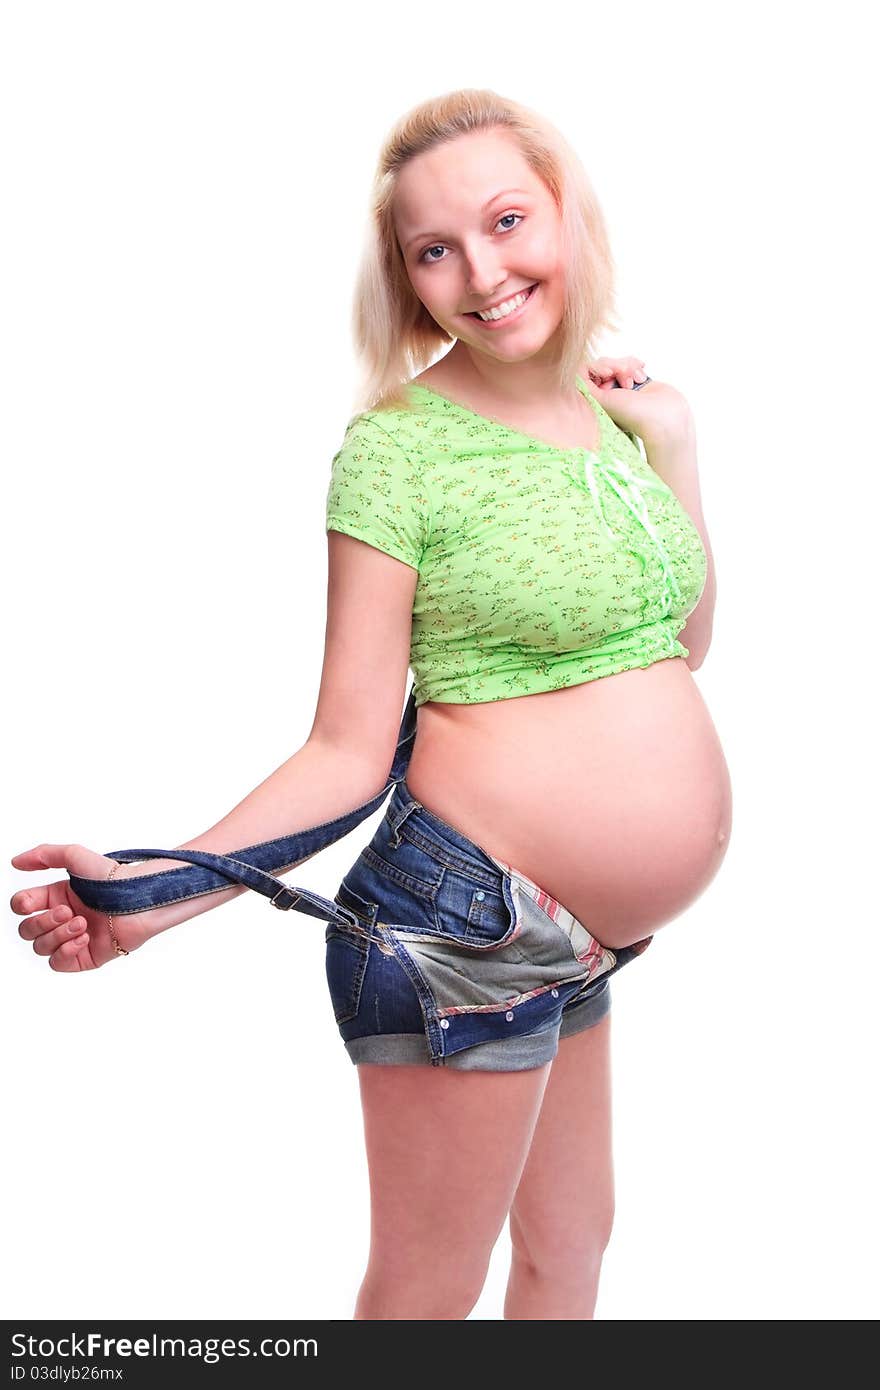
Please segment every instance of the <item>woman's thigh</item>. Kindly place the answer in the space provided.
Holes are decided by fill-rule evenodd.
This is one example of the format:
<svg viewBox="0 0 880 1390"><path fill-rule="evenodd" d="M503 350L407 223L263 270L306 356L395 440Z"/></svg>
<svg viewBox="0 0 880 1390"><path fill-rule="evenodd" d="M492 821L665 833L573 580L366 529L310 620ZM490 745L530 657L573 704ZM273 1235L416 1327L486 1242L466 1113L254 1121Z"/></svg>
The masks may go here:
<svg viewBox="0 0 880 1390"><path fill-rule="evenodd" d="M610 1235L614 1209L611 1062L610 1058L611 1020L610 1012L598 1024L561 1040L544 1093L528 1156L511 1206L510 1229L514 1250L539 1271L561 1272L567 1263L581 1269L584 1261L599 1256Z"/></svg>
<svg viewBox="0 0 880 1390"><path fill-rule="evenodd" d="M361 1064L357 1067L363 1112L371 1198L371 1271L391 1281L441 1282L447 1272L460 1281L471 1281L478 1293L491 1253L509 1210L528 1153L552 1063L510 1072L463 1071L425 1066Z"/></svg>

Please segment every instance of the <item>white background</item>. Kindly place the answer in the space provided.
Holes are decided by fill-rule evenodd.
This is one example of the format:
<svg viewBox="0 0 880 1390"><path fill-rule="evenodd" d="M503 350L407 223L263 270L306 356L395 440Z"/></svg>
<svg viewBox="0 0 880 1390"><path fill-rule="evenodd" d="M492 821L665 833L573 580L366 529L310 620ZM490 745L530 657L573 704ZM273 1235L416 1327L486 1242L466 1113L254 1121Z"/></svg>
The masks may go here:
<svg viewBox="0 0 880 1390"><path fill-rule="evenodd" d="M636 354L688 396L697 419L703 498L720 583L713 647L696 678L724 745L734 788L734 832L717 880L613 986L617 1215L595 1316L605 1319L863 1319L876 1317L877 1183L877 611L876 285L868 92L875 77L855 4L573 5L375 4L303 18L292 3L29 3L4 5L0 65L4 522L4 892L59 875L14 872L9 857L41 841L77 841L98 850L175 845L205 831L303 743L312 721L322 658L327 567L323 512L330 462L352 410L351 296L374 163L388 126L414 103L461 86L487 86L543 111L572 141L599 191L618 264L623 331L604 351ZM323 924L248 893L97 973L59 976L20 939L11 909L3 935L4 1317L350 1318L368 1247L368 1192L356 1075L336 1031L323 974ZM383 813L289 877L329 897ZM503 1232L474 1318L500 1319L509 1245Z"/></svg>

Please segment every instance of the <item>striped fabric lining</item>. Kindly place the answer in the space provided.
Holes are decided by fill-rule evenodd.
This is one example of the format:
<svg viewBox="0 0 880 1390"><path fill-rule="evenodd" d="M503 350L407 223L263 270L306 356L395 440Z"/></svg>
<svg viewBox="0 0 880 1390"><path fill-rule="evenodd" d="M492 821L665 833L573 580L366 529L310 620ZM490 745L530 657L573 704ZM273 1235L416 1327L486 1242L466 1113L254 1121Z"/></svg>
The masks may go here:
<svg viewBox="0 0 880 1390"><path fill-rule="evenodd" d="M522 871L490 855L496 865L513 880L518 891L529 896L569 937L577 959L588 967L589 981L613 968L616 963L616 957L613 951L603 946L567 908L543 889Z"/></svg>

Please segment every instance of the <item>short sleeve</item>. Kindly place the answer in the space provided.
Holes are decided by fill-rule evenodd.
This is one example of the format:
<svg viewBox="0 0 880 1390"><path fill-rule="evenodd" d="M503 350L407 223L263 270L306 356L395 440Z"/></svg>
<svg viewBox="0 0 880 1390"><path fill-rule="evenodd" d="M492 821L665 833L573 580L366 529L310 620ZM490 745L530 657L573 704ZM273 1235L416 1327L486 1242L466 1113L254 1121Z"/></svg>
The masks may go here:
<svg viewBox="0 0 880 1390"><path fill-rule="evenodd" d="M332 459L330 482L326 502L326 530L340 531L362 540L418 569L428 540L428 500L425 494L420 468L407 455L388 432L371 417L362 413L349 422L342 445Z"/></svg>

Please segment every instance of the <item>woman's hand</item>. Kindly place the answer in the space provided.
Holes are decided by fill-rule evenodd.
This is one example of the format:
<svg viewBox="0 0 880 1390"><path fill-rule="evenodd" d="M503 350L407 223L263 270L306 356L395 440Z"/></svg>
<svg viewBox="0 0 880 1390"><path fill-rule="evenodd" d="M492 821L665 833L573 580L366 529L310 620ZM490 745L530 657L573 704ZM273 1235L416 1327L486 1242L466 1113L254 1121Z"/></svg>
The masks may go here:
<svg viewBox="0 0 880 1390"><path fill-rule="evenodd" d="M25 888L16 892L9 901L14 913L29 914L19 925L19 935L25 940L31 940L36 955L48 957L50 968L62 972L76 972L98 968L117 956L110 934L107 915L85 906L73 891L68 880L62 879L52 883ZM80 878L106 879L116 861L78 845L42 844L12 857L11 864L17 869L38 871L48 868L62 868ZM154 914L146 911L113 917L113 928L120 945L128 951L135 950L157 932Z"/></svg>
<svg viewBox="0 0 880 1390"><path fill-rule="evenodd" d="M590 392L619 427L640 437L646 444L674 437L689 426L691 419L690 407L685 397L668 383L651 380L637 390L632 389L636 384L648 380L643 361L632 357L614 359L603 357L590 364L588 370Z"/></svg>
<svg viewBox="0 0 880 1390"><path fill-rule="evenodd" d="M617 387L632 388L635 383L646 381L645 363L640 359L631 356L620 358L601 357L588 365L588 374L593 383L600 387L611 388Z"/></svg>

